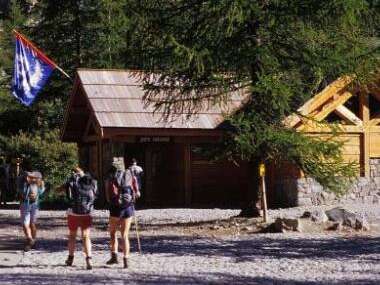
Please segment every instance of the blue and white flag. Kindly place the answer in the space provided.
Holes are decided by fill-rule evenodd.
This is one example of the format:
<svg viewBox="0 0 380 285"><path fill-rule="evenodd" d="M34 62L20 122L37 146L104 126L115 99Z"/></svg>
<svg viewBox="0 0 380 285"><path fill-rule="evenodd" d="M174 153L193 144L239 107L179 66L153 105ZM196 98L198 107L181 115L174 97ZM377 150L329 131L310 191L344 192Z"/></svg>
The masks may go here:
<svg viewBox="0 0 380 285"><path fill-rule="evenodd" d="M25 38L20 34L16 32L16 41L14 65L14 71L12 83L12 94L22 103L27 106L31 105L39 92L45 85L52 72L56 68L56 64L52 61Z"/></svg>

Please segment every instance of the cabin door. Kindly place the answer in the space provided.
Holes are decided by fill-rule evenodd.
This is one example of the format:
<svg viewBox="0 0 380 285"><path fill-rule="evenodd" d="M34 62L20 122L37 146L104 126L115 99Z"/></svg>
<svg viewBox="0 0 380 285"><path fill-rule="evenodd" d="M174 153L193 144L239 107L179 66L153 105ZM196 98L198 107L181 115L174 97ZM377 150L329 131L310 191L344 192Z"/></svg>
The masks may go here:
<svg viewBox="0 0 380 285"><path fill-rule="evenodd" d="M182 149L179 145L167 143L169 144L149 144L145 146L145 151L146 173L145 171L146 202L149 204L164 206L175 206L182 205L184 201L183 180L183 162L181 154Z"/></svg>

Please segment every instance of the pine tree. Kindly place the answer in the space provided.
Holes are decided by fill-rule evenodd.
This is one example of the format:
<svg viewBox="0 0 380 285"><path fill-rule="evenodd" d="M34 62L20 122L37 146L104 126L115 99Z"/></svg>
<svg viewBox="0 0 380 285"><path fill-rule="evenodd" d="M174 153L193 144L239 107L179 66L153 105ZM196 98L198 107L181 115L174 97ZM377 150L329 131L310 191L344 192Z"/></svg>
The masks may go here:
<svg viewBox="0 0 380 285"><path fill-rule="evenodd" d="M309 98L342 75L356 76L357 80L370 79L371 72L375 71L379 63L379 5L378 1L357 0L353 1L327 0L258 1L242 0L213 1L209 0L141 1L129 0L129 12L135 28L131 33L134 58L148 73L145 79L147 91L145 98L147 102L156 101L155 107L162 110L168 115L175 113L196 113L205 99L212 104L226 103L225 93L243 88L249 88L250 99L245 109L230 119L234 130L227 139L223 150L231 159L244 159L257 162L291 161L332 191L340 192L342 185L342 178L354 176L354 164L344 164L340 150L341 144L309 137L284 127L283 120Z"/></svg>
<svg viewBox="0 0 380 285"><path fill-rule="evenodd" d="M99 52L97 65L100 67L109 68L124 68L128 66L128 57L126 56L128 47L126 39L129 28L129 19L124 11L127 9L125 0L114 1L112 0L102 0L100 9L101 27L99 27L99 39L98 48Z"/></svg>
<svg viewBox="0 0 380 285"><path fill-rule="evenodd" d="M47 182L52 186L57 186L64 181L64 176L67 171L77 164L77 155L75 145L61 143L59 139L59 132L58 127L61 123L64 106L62 100L53 97L49 100L47 94L39 94L37 101L29 108L22 105L11 94L10 90L13 70L15 41L12 31L14 28L31 38L34 25L39 22L37 15L32 13L33 9L32 1L21 1L11 0L2 12L0 16L0 133L0 155L9 158L21 157L26 161L28 161L47 175Z"/></svg>

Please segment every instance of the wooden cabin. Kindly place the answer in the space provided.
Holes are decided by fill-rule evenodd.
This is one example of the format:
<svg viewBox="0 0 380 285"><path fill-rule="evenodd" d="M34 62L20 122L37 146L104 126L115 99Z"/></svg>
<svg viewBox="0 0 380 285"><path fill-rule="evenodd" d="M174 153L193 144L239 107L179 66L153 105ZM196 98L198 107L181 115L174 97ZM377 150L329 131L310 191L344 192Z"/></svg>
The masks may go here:
<svg viewBox="0 0 380 285"><path fill-rule="evenodd" d="M375 83L364 88L353 87L351 77L342 77L330 84L321 92L312 98L299 108L297 113L288 117L285 121L286 126L306 133L311 136L331 138L332 128L328 125L334 123L337 127L339 135L336 139L344 142L343 149L343 157L348 162L355 162L359 165L358 182L353 184L351 188L343 198L351 197L351 201L360 200L378 201L377 194L380 188L380 90ZM290 206L316 204L324 203L322 196L328 196L321 187L310 178L304 177L301 171L287 165L286 167L272 168L271 176L278 178L270 180L270 197L272 206L281 206L286 205Z"/></svg>
<svg viewBox="0 0 380 285"><path fill-rule="evenodd" d="M360 175L366 177L370 177L370 158L380 158L380 91L374 84L373 87L369 86L364 90L352 86L352 79L348 77L344 77L337 80L328 86L321 92L304 104L298 111L299 115L292 115L287 120L287 125L298 130L314 136L328 136L332 129L327 124L332 123L337 124L340 134L339 139L344 141L343 154L346 161L356 161L360 166ZM327 126L316 123L318 122L325 122Z"/></svg>
<svg viewBox="0 0 380 285"><path fill-rule="evenodd" d="M140 82L139 73L125 70L101 70L79 69L77 73L74 85L67 108L62 133L62 141L78 143L80 164L102 182L110 167L113 158L120 157L128 165L132 158L136 158L144 170L143 201L145 205L185 206L239 206L246 198L252 186L252 171L249 163L241 163L239 167L227 161L215 162L206 157L204 150L214 147L219 142L225 130L223 114L231 112L242 105L245 94L241 91L229 95L230 101L225 105L199 111L198 115L187 118L187 114L183 114L174 120L162 121L162 113L153 112L152 106L146 106L142 99L144 92Z"/></svg>
<svg viewBox="0 0 380 285"><path fill-rule="evenodd" d="M162 120L162 113L155 112L151 106L146 106L143 101L144 90L140 82L141 73L124 70L101 70L79 69L77 74L66 112L64 125L62 131L62 141L78 143L80 164L99 180L102 188L102 182L114 158L123 159L128 166L132 158L136 158L145 171L143 190L143 203L148 206L239 206L250 199L254 190L254 170L250 164L245 162L237 166L227 161L211 161L205 154L205 150L212 148L221 141L222 136L226 129L224 122L224 115L235 111L243 106L247 95L242 91L231 93L227 97L231 99L222 106L213 106L200 111L198 115L189 118L188 114L182 114L173 120L166 121ZM350 197L380 201L380 196L376 196L380 189L380 91L375 85L362 89L355 89L352 85L352 78L342 76L299 108L298 112L284 120L287 126L306 133L311 136L328 137L332 134L328 124L333 123L339 126L340 135L337 139L344 141L343 152L345 160L357 162L360 170L358 183L353 184ZM330 195L312 179L305 177L299 169L287 163L268 166L266 179L269 206L276 207L323 204Z"/></svg>

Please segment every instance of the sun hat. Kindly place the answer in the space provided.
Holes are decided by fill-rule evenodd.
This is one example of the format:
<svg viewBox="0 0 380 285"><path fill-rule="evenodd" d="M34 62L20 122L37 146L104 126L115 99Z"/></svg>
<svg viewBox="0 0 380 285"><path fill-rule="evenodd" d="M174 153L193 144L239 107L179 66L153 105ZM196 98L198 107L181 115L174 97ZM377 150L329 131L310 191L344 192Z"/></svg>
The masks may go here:
<svg viewBox="0 0 380 285"><path fill-rule="evenodd" d="M31 172L26 172L27 176L30 177L40 179L42 179L42 174L38 171L29 171Z"/></svg>

